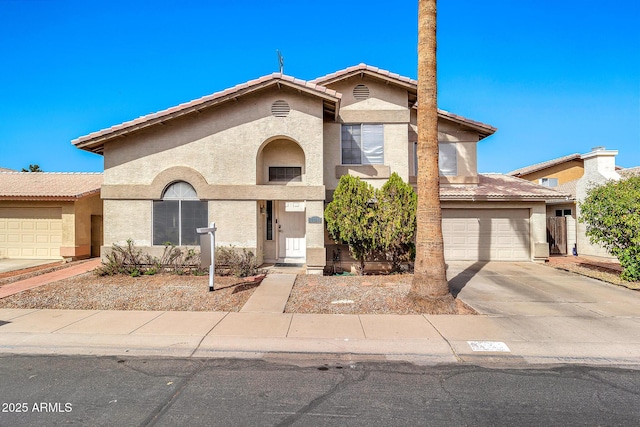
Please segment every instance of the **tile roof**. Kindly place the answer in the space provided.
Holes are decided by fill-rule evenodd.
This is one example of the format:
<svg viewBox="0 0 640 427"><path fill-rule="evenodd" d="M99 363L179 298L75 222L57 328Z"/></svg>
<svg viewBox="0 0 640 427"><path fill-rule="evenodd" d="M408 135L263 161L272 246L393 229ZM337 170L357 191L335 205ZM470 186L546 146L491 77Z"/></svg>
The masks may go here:
<svg viewBox="0 0 640 427"><path fill-rule="evenodd" d="M312 80L311 81L312 83L321 84L328 84L351 76L363 72L367 72L375 75L402 83L408 84L413 86L417 86L418 81L392 72L362 63L360 64L343 69Z"/></svg>
<svg viewBox="0 0 640 427"><path fill-rule="evenodd" d="M328 98L337 103L340 101L342 94L317 84L278 73L274 73L235 86L158 112L145 115L138 118L91 133L73 140L72 143L80 148L85 148L89 149L89 145L96 140L101 140L120 135L149 126L166 121L166 120L201 110L208 107L269 86L280 84L294 87L324 98Z"/></svg>
<svg viewBox="0 0 640 427"><path fill-rule="evenodd" d="M417 87L418 81L392 72L362 63L349 67L310 81L317 84L328 85L337 81L351 77L360 73L366 73L370 75L376 76L385 80L393 81L404 86L408 86L417 91ZM496 132L497 128L487 124L469 119L465 117L451 113L447 111L439 109L438 116L444 118L473 127L482 132L485 137L491 135ZM417 101L412 107L417 108Z"/></svg>
<svg viewBox="0 0 640 427"><path fill-rule="evenodd" d="M516 176L520 176L535 172L540 170L554 166L562 163L571 161L581 159L581 155L577 153L573 154L554 159L532 165L517 169L507 173L507 175Z"/></svg>
<svg viewBox="0 0 640 427"><path fill-rule="evenodd" d="M637 167L628 168L624 168L616 171L624 178L628 178L634 176L640 176L640 166L635 166Z"/></svg>
<svg viewBox="0 0 640 427"><path fill-rule="evenodd" d="M542 186L519 178L501 174L479 174L479 184L475 186L464 185L458 186L442 186L440 189L441 200L512 200L516 201L531 200L539 200L566 199L570 194L557 191L551 188Z"/></svg>
<svg viewBox="0 0 640 427"><path fill-rule="evenodd" d="M103 180L103 173L62 173L40 172L0 172L0 200L56 200L73 201L90 195L99 193Z"/></svg>
<svg viewBox="0 0 640 427"><path fill-rule="evenodd" d="M558 191L564 193L570 194L571 198L572 199L576 199L576 191L577 183L579 180L578 178L577 180L569 181L552 188Z"/></svg>

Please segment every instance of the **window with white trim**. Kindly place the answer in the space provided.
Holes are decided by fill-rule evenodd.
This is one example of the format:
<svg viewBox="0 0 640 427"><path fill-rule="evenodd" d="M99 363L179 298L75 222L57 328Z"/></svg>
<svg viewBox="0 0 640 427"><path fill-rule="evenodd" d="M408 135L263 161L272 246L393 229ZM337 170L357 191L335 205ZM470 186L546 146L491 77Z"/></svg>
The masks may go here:
<svg viewBox="0 0 640 427"><path fill-rule="evenodd" d="M439 175L444 176L457 176L458 172L457 163L457 145L454 143L439 143ZM417 142L414 142L414 169L417 177L418 172Z"/></svg>
<svg viewBox="0 0 640 427"><path fill-rule="evenodd" d="M443 176L458 176L457 157L457 143L439 143L439 174Z"/></svg>
<svg viewBox="0 0 640 427"><path fill-rule="evenodd" d="M177 246L188 245L199 245L199 239L195 228L206 227L208 222L208 205L206 201L199 201L195 189L188 183L180 181L172 184L166 188L162 200L153 201L153 245L163 245L169 243Z"/></svg>
<svg viewBox="0 0 640 427"><path fill-rule="evenodd" d="M539 184L543 186L550 187L554 187L558 186L558 179L556 178L542 178L539 180Z"/></svg>
<svg viewBox="0 0 640 427"><path fill-rule="evenodd" d="M341 141L342 165L350 165L384 164L384 126L381 124L342 124Z"/></svg>

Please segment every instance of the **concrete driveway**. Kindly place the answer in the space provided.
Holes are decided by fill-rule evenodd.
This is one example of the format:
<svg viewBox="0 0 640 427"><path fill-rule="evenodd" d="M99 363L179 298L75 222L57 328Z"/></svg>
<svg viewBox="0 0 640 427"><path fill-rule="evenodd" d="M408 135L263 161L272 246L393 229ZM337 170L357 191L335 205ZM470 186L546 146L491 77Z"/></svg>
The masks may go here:
<svg viewBox="0 0 640 427"><path fill-rule="evenodd" d="M3 273L23 269L34 267L47 264L58 264L62 263L62 259L58 261L50 259L20 259L0 258L0 273Z"/></svg>
<svg viewBox="0 0 640 427"><path fill-rule="evenodd" d="M594 318L609 317L640 317L640 292L634 291L575 274L534 263L478 262L452 262L448 264L447 276L454 293L459 295L461 299L483 314L501 316L533 316L588 317Z"/></svg>

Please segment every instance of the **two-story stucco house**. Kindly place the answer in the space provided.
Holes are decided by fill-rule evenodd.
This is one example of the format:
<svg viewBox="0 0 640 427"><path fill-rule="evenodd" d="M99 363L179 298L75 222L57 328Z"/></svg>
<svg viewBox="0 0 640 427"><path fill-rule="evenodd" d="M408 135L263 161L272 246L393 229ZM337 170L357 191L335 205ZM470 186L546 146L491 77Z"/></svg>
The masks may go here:
<svg viewBox="0 0 640 427"><path fill-rule="evenodd" d="M262 262L304 263L309 273L321 273L333 251L323 223L323 212L343 174L354 174L380 188L393 171L406 181L415 183L416 170L415 147L417 139L416 119L417 81L362 64L308 82L278 73L75 139L73 143L79 148L104 155L104 183L101 194L104 204L104 241L106 245L132 239L151 254L160 252L165 241L180 245L197 245L196 228L215 221L217 244L251 249ZM450 260L542 260L548 256L545 225L545 199L559 197L559 192L509 176L477 174L477 143L497 129L441 110L439 115L440 159L446 257Z"/></svg>

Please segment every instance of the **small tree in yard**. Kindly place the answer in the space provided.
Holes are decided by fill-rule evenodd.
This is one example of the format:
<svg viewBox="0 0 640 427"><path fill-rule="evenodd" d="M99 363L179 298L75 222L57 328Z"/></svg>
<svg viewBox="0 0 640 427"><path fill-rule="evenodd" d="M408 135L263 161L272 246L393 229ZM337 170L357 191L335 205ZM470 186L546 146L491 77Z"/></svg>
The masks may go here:
<svg viewBox="0 0 640 427"><path fill-rule="evenodd" d="M611 254L617 257L623 268L622 279L630 281L640 281L640 177L636 176L618 181L610 181L603 185L589 189L586 198L580 205L581 212L579 221L586 224L586 234L592 243L599 243Z"/></svg>
<svg viewBox="0 0 640 427"><path fill-rule="evenodd" d="M329 203L324 213L325 220L329 234L336 242L347 244L352 256L360 262L360 274L364 274L365 264L365 258L373 253L378 248L378 227L376 219L375 192L372 186L352 175L342 175L333 196L333 201Z"/></svg>
<svg viewBox="0 0 640 427"><path fill-rule="evenodd" d="M412 187L403 181L395 171L378 193L378 213L380 225L380 243L392 262L393 270L398 272L403 256L412 251L416 224L416 216L417 196Z"/></svg>

